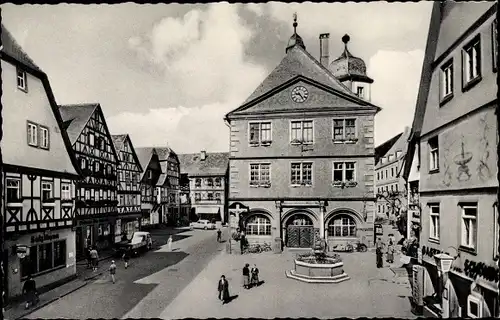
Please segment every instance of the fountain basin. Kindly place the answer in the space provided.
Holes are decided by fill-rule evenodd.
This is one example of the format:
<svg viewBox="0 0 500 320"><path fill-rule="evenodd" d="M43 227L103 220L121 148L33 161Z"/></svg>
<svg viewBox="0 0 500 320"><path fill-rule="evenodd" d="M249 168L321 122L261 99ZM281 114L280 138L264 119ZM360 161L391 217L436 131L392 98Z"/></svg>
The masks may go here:
<svg viewBox="0 0 500 320"><path fill-rule="evenodd" d="M327 257L324 258L319 261L313 259L313 257L302 257L294 260L294 270L286 271L286 277L308 283L337 283L348 280L351 278L343 271L344 264L339 258Z"/></svg>

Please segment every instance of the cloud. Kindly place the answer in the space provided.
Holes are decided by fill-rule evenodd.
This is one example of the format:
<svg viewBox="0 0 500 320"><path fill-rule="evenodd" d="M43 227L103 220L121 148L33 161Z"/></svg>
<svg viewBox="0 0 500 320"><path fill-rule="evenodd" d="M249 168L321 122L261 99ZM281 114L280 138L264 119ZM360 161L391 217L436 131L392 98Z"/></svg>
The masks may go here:
<svg viewBox="0 0 500 320"><path fill-rule="evenodd" d="M250 3L245 5L245 8L252 12L259 17L260 17L264 14L263 5L254 3Z"/></svg>
<svg viewBox="0 0 500 320"><path fill-rule="evenodd" d="M140 57L164 71L167 85L174 86L178 89L178 94L184 96L187 107L236 99L244 100L265 76L265 69L244 59L244 48L254 34L252 30L245 26L238 15L236 5L220 3L209 5L207 10L192 10L180 18L167 17L161 20L146 36L129 38L129 46Z"/></svg>
<svg viewBox="0 0 500 320"><path fill-rule="evenodd" d="M372 102L383 109L376 117L375 124L375 143L378 145L390 139L398 133L403 131L405 126L411 126L418 92L422 65L424 54L424 50L416 50L408 52L386 51L381 50L371 57L369 61L368 75L374 79L372 86Z"/></svg>
<svg viewBox="0 0 500 320"><path fill-rule="evenodd" d="M215 103L197 107L177 107L158 109L151 109L146 113L138 113L128 112L108 117L107 122L112 131L118 133L129 133L135 147L146 146L170 146L178 153L195 153L202 150L227 152L229 147L229 129L222 120L224 115L236 107L234 103Z"/></svg>

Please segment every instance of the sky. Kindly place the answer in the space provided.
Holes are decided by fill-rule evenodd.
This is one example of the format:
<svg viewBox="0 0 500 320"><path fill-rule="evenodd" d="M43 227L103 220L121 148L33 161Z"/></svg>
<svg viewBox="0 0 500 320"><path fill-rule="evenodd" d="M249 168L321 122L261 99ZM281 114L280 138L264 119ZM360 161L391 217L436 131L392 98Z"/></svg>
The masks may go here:
<svg viewBox="0 0 500 320"><path fill-rule="evenodd" d="M383 109L375 118L375 144L379 145L401 132L412 123L432 5L431 1L414 3L289 3L271 2L259 4L169 4L143 5L128 3L113 5L84 5L70 4L48 5L2 5L2 22L37 65L47 73L58 104L97 102L101 103L111 134L129 133L135 147L148 146L169 146L179 153L214 152L229 151L229 130L222 119L225 114L241 105L261 82L283 59L287 42L293 32L293 13L297 12L299 25L296 32L303 38L307 50L319 60L319 33L330 33L330 60L334 59L343 52L342 35L350 34L349 50L352 54L363 59L367 66L367 74L375 81L372 85L372 102Z"/></svg>

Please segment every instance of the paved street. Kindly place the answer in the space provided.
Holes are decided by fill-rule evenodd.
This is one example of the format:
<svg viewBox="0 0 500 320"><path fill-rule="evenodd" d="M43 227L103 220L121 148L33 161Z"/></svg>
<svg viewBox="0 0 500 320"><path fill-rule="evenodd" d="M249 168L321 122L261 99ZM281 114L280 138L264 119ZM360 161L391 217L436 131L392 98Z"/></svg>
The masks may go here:
<svg viewBox="0 0 500 320"><path fill-rule="evenodd" d="M132 314L142 314L146 317L154 317L155 309L159 314L208 262L223 246L215 241L216 236L214 231L188 231L173 235L173 252L169 252L165 245L156 250L132 259L128 269L124 269L122 261L117 261L117 282L113 284L107 271L91 283L78 290L31 314L26 318L121 318L128 312ZM161 301L156 301L152 305L147 298L155 289L160 282L169 289L162 291ZM156 236L164 242L167 237ZM170 231L156 230L155 234ZM110 261L104 262L109 265ZM175 273L169 270L176 270Z"/></svg>
<svg viewBox="0 0 500 320"><path fill-rule="evenodd" d="M286 278L285 270L293 268L293 254L289 253L281 255L266 253L255 255L232 256L223 252L210 262L208 266L179 295L161 314L160 318L168 319L190 317L194 318L247 317L265 318L282 317L315 317L322 318L345 317L382 317L415 318L410 311L410 287L406 284L393 283L393 273L389 268L377 269L375 265L375 254L371 252L343 254L345 270L352 279L338 284L309 284ZM241 269L245 262L257 264L260 269L261 279L266 282L259 287L245 291L241 286ZM230 304L222 305L217 299L217 281L221 274L225 274L230 283L230 294L237 297ZM195 307L192 301L196 301Z"/></svg>

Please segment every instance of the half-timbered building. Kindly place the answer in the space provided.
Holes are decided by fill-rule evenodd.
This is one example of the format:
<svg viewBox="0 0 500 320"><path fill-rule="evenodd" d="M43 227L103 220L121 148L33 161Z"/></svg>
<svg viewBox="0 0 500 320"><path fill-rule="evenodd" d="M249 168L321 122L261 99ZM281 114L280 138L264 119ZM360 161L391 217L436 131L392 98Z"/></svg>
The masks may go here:
<svg viewBox="0 0 500 320"><path fill-rule="evenodd" d="M83 257L86 250L90 245L95 245L99 250L107 248L114 243L114 233L117 214L117 171L118 157L111 138L100 104L96 103L66 105L58 107L64 121L64 125L72 144L74 153L84 177L76 186L76 208L75 212L76 234L76 252L78 258Z"/></svg>
<svg viewBox="0 0 500 320"><path fill-rule="evenodd" d="M158 154L162 171L162 176L159 182L158 190L162 193L161 197L162 209L162 220L159 222L173 225L185 225L189 224L189 212L184 212L181 216L180 207L181 209L180 200L180 168L178 156L171 148L165 147L156 147Z"/></svg>
<svg viewBox="0 0 500 320"><path fill-rule="evenodd" d="M160 194L157 189L158 182L162 173L159 158L156 149L151 147L143 147L135 149L137 155L143 171L140 175L141 203L141 207L142 215L140 223L132 225L130 222L127 227L136 229L142 227L151 227L159 225L159 218L161 207L161 199L157 198L162 195ZM130 228L126 230L130 235Z"/></svg>
<svg viewBox="0 0 500 320"><path fill-rule="evenodd" d="M134 224L139 222L141 215L141 196L140 177L143 170L128 133L122 135L113 135L112 140L119 157L119 164L117 169L118 177L118 187L117 191L118 203L118 215L115 226L115 242L120 242L122 235L132 236L126 232L125 226L130 223Z"/></svg>
<svg viewBox="0 0 500 320"><path fill-rule="evenodd" d="M75 253L75 233L72 229L74 210L74 182L81 177L76 160L71 151L71 143L63 127L63 123L55 101L47 75L35 64L16 42L10 33L2 26L1 38L2 42L1 57L3 138L1 144L3 159L2 196L4 200L2 211L5 240L3 247L3 266L6 273L2 285L7 299L21 294L23 284L28 275L32 275L40 288L64 280L76 274Z"/></svg>

